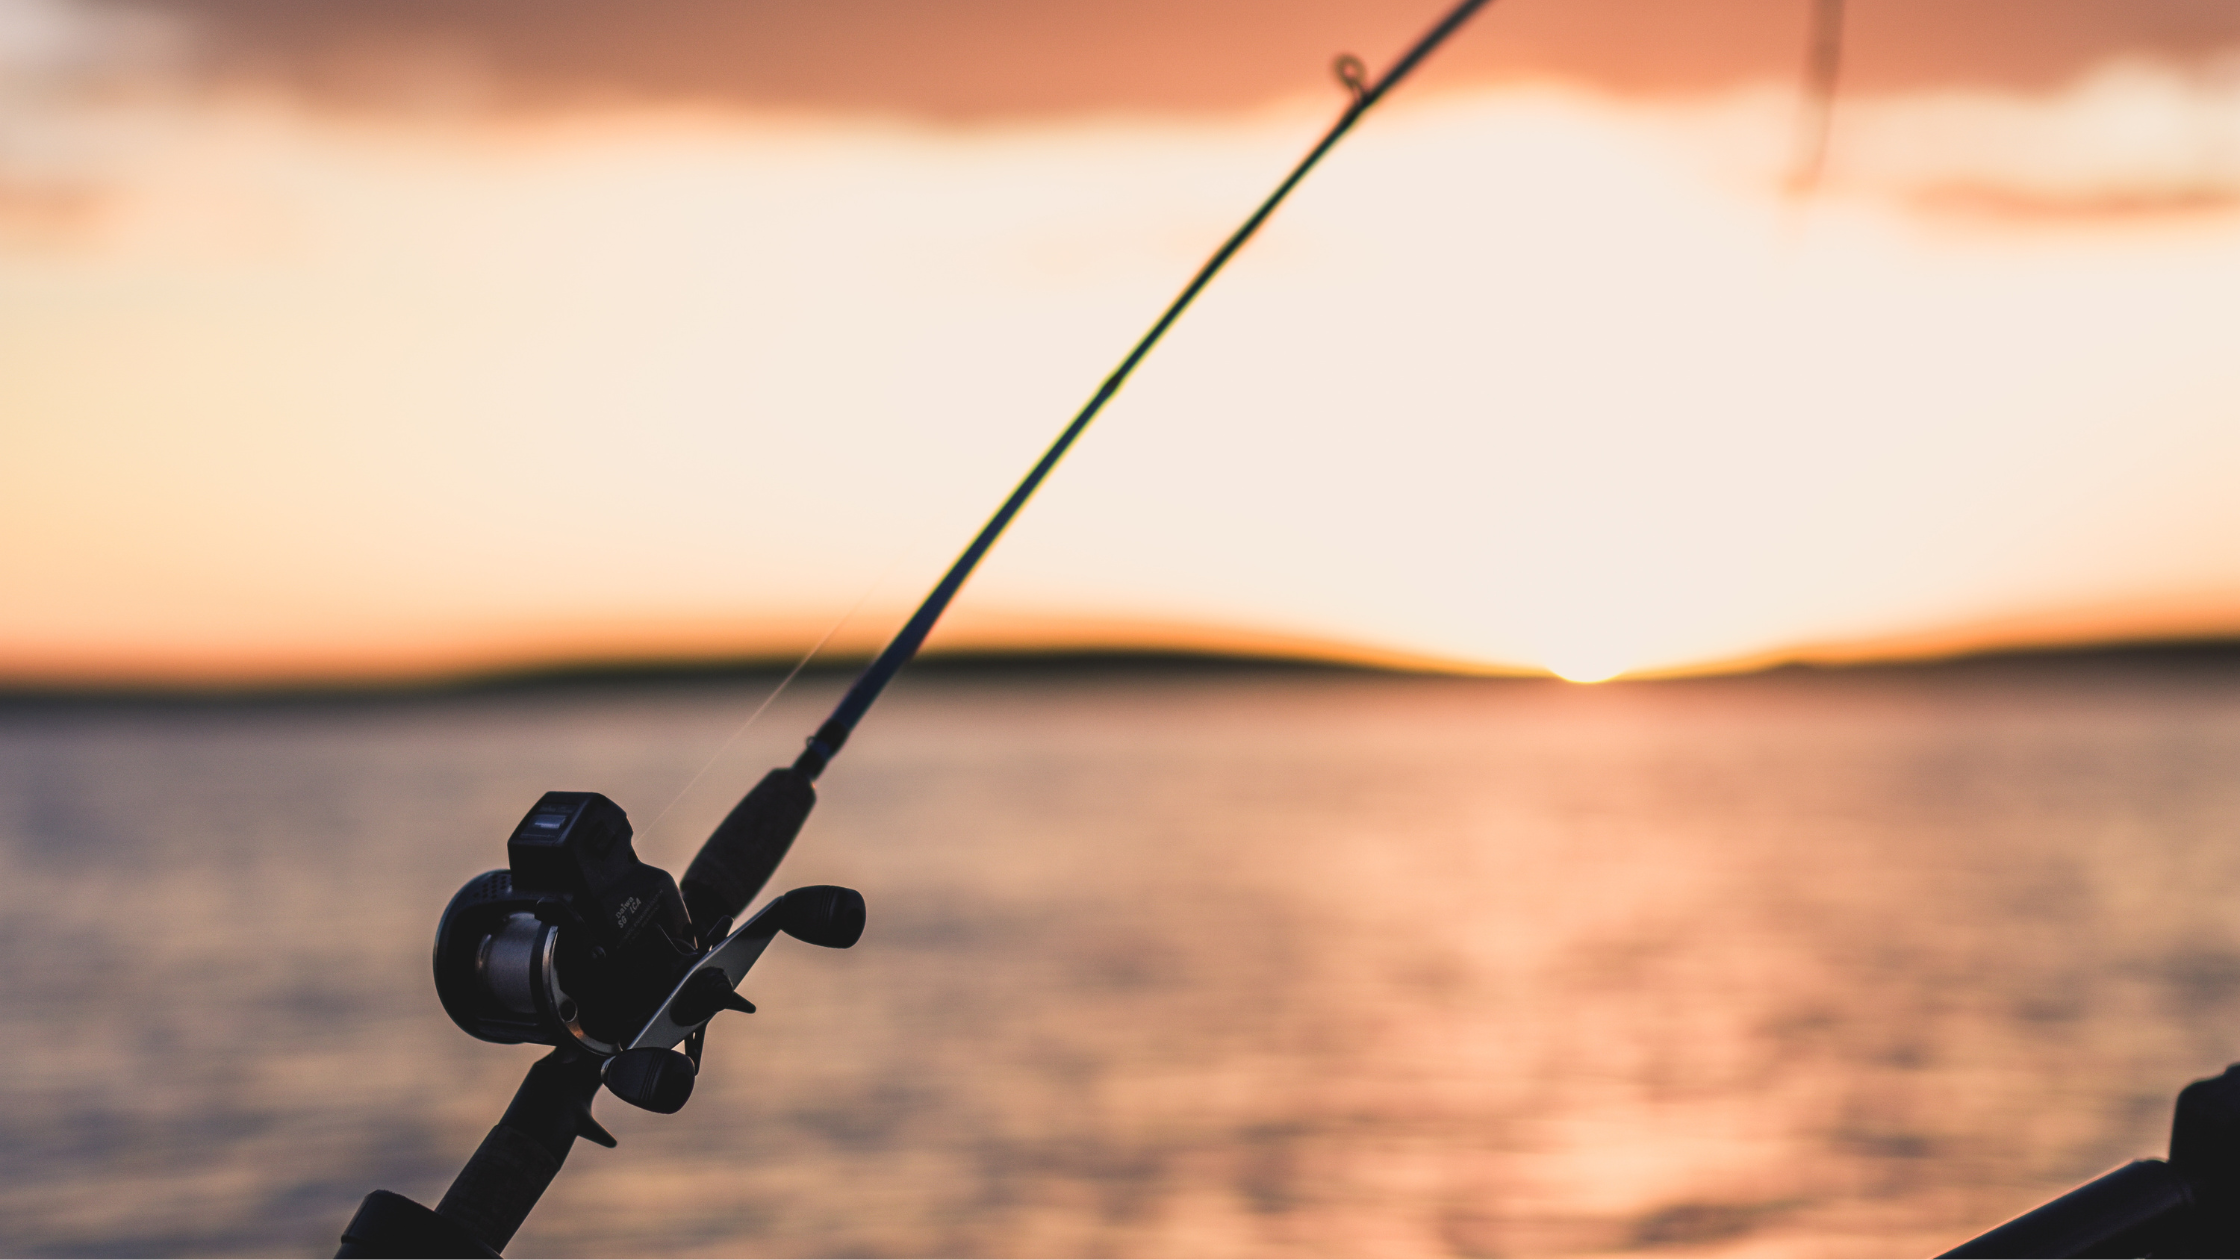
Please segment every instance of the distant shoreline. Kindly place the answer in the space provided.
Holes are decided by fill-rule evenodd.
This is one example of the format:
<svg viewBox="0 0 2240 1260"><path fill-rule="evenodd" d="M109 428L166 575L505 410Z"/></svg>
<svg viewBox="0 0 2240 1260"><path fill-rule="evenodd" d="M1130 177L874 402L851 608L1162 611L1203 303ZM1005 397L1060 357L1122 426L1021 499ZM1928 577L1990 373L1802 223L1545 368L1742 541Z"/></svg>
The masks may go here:
<svg viewBox="0 0 2240 1260"><path fill-rule="evenodd" d="M509 695L550 694L634 686L669 688L777 679L794 666L794 659L755 656L725 659L599 661L483 671L435 678L238 684L52 684L0 680L0 710L105 707L254 707L409 702ZM1437 678L1488 683L1573 685L1536 672L1489 673L1268 654L1217 651L1057 649L931 653L909 665L909 676L1023 680L1123 676L1339 675ZM2126 667L2177 670L2240 667L2240 636L2003 648L1938 656L1838 661L1774 661L1755 668L1624 678L1591 686L1698 684L1771 677L1956 673L2018 668ZM804 679L845 680L869 660L861 654L820 658L801 671Z"/></svg>

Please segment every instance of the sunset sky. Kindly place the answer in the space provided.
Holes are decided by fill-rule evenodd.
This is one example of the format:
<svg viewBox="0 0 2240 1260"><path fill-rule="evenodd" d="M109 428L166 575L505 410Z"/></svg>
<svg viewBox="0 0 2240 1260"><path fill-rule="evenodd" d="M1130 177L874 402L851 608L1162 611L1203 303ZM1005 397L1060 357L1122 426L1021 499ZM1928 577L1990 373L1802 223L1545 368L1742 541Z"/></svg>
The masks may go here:
<svg viewBox="0 0 2240 1260"><path fill-rule="evenodd" d="M658 4L0 0L0 682L234 681L395 676L573 660L798 652L856 606L836 641L858 651L883 637L1180 284L1335 115L1334 53L1383 64L1438 12L1432 5L673 0ZM1579 676L2114 637L2240 633L2240 15L2231 3L1853 0L1825 181L1808 201L1782 193L1795 150L1806 0L1500 0L1358 130L1194 309L1052 479L956 606L951 645L1203 645L1347 653Z"/></svg>

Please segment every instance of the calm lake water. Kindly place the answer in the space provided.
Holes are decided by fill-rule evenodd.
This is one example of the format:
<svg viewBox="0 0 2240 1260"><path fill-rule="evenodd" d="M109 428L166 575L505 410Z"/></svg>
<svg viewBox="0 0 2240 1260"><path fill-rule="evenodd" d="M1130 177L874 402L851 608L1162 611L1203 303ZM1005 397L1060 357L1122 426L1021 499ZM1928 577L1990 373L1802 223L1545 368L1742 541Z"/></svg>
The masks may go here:
<svg viewBox="0 0 2240 1260"><path fill-rule="evenodd" d="M870 931L844 954L781 940L745 986L762 1013L720 1017L696 1098L672 1118L599 1101L620 1150L581 1145L511 1250L520 1255L1932 1253L2128 1157L2161 1153L2175 1090L2240 1056L2240 667L2076 661L1596 687L1289 672L932 673L900 683L822 783L824 799L777 884L849 883L869 898ZM14 1050L0 1084L0 1250L16 1254L327 1254L359 1197L381 1186L433 1203L540 1051L472 1042L436 1006L426 959L436 914L461 881L502 861L507 830L543 789L602 789L631 810L645 857L676 870L740 791L796 747L842 679L799 685L656 821L770 683L626 686L336 705L0 709L0 1025Z"/></svg>

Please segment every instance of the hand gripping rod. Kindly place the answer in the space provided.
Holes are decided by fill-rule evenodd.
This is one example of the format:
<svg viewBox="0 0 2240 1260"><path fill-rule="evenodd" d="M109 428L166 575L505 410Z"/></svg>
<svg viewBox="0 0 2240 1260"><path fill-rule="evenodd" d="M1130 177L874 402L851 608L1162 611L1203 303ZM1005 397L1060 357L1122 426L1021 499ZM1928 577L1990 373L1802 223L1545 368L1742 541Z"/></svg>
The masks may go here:
<svg viewBox="0 0 2240 1260"><path fill-rule="evenodd" d="M1358 119L1490 0L1462 0L1425 34L1374 84L1367 83L1361 62L1349 55L1339 58L1335 69L1353 97L1336 122L1264 201L1213 254L1042 455L880 654L864 669L791 767L771 771L724 820L688 869L681 887L703 941L709 940L750 902L782 859L815 801L812 785L889 682L914 655L974 569L1053 468L1182 313L1312 169L1352 128Z"/></svg>

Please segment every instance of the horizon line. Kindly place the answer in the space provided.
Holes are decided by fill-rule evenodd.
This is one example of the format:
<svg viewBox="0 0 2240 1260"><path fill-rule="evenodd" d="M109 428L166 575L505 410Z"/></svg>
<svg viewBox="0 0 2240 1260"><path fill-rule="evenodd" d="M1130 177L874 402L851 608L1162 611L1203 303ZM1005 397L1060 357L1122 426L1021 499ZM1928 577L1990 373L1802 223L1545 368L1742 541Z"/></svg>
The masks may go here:
<svg viewBox="0 0 2240 1260"><path fill-rule="evenodd" d="M2178 664L2240 663L2240 633L2134 635L2111 639L1988 645L1902 655L1785 653L1685 668L1640 671L1593 683L1570 682L1545 669L1488 667L1370 652L1329 654L1214 646L968 646L929 650L906 668L916 674L1017 676L1110 673L1268 673L1347 674L1599 687L1735 680L1778 674L1846 675L2014 664L2153 663ZM277 704L411 701L636 685L682 685L765 678L791 671L798 656L761 653L724 656L612 656L463 670L404 677L92 681L56 681L0 676L0 707L171 704ZM822 657L803 666L800 674L827 679L854 675L874 654L850 650Z"/></svg>

